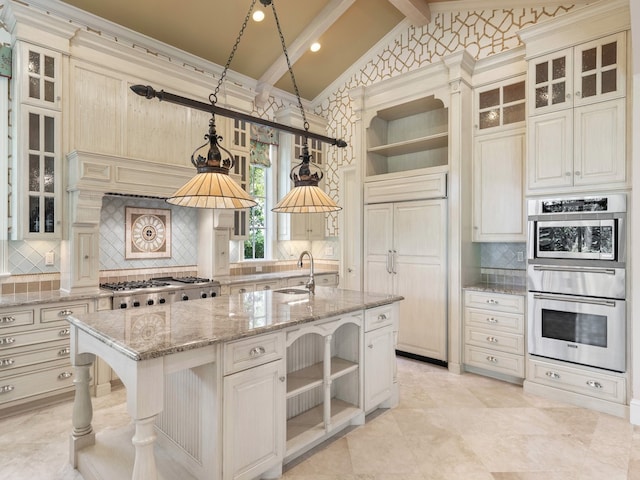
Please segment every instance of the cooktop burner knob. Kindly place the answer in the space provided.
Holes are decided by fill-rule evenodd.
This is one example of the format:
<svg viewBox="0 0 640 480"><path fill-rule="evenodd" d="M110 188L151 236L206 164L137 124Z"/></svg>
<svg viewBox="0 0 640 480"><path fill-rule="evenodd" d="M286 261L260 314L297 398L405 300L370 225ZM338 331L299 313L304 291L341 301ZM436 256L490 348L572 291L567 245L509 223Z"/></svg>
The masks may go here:
<svg viewBox="0 0 640 480"><path fill-rule="evenodd" d="M207 293L201 293L201 298L207 298Z"/></svg>
<svg viewBox="0 0 640 480"><path fill-rule="evenodd" d="M160 304L162 304L166 303L166 299L164 298L160 298L159 301Z"/></svg>
<svg viewBox="0 0 640 480"><path fill-rule="evenodd" d="M152 305L154 304L154 300L153 299L149 299L148 301L147 299L147 305L151 306Z"/></svg>
<svg viewBox="0 0 640 480"><path fill-rule="evenodd" d="M216 297L217 295L217 293L215 292L211 292L210 296L212 297Z"/></svg>
<svg viewBox="0 0 640 480"><path fill-rule="evenodd" d="M136 300L136 301L133 302L133 307L138 307L140 306L140 302Z"/></svg>
<svg viewBox="0 0 640 480"><path fill-rule="evenodd" d="M189 300L189 299L188 295L184 294L182 296L182 300L185 301Z"/></svg>
<svg viewBox="0 0 640 480"><path fill-rule="evenodd" d="M123 302L123 303L120 304L120 308L123 309L127 308L127 304Z"/></svg>

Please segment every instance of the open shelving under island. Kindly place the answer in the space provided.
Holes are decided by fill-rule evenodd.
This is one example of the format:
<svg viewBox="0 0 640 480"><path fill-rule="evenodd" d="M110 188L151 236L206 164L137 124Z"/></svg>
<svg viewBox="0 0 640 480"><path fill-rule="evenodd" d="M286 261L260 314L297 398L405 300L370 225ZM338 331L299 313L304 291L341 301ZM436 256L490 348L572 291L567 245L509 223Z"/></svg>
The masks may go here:
<svg viewBox="0 0 640 480"><path fill-rule="evenodd" d="M67 317L71 325L71 360L76 369L76 394L73 411L69 461L87 479L131 478L135 480L176 479L245 480L280 477L284 465L346 427L364 423L365 415L377 408L393 408L398 402L395 356L399 296L317 287L316 294L269 291L261 291L130 310L113 310ZM91 425L90 369L97 356L109 363L127 389L127 410L133 420L129 427L95 433Z"/></svg>

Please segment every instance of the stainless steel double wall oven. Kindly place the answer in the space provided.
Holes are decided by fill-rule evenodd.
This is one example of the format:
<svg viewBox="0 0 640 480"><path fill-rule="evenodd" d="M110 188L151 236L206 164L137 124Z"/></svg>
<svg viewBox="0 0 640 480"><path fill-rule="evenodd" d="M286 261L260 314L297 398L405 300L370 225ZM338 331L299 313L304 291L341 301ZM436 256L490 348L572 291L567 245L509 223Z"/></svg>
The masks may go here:
<svg viewBox="0 0 640 480"><path fill-rule="evenodd" d="M621 194L599 196L534 199L528 201L528 346L530 354L621 372L626 371L626 196Z"/></svg>

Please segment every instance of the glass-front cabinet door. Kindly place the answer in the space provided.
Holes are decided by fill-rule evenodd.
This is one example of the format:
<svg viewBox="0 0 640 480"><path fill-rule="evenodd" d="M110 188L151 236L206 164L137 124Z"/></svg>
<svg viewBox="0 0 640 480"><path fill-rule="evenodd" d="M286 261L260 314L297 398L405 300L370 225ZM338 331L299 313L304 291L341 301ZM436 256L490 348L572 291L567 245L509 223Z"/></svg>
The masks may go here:
<svg viewBox="0 0 640 480"><path fill-rule="evenodd" d="M60 237L59 218L60 176L59 172L60 144L59 137L60 113L34 107L25 107L23 111L23 131L27 132L23 150L18 157L18 177L22 182L21 189L24 193L21 200L17 202L19 211L17 215L22 221L22 230L24 238L56 238Z"/></svg>
<svg viewBox="0 0 640 480"><path fill-rule="evenodd" d="M516 127L523 126L526 119L525 114L525 81L523 76L476 89L476 134L492 132L501 127Z"/></svg>
<svg viewBox="0 0 640 480"><path fill-rule="evenodd" d="M18 43L18 72L20 76L21 86L20 102L58 110L61 106L61 54L26 43Z"/></svg>
<svg viewBox="0 0 640 480"><path fill-rule="evenodd" d="M625 94L625 62L625 32L620 33L580 45L575 48L574 59L574 82L575 92L574 105L578 106L620 97Z"/></svg>
<svg viewBox="0 0 640 480"><path fill-rule="evenodd" d="M569 108L573 106L572 102L573 80L571 72L573 58L571 49L564 49L532 60L529 69L529 83L532 89L530 97L530 114L544 113L565 108Z"/></svg>

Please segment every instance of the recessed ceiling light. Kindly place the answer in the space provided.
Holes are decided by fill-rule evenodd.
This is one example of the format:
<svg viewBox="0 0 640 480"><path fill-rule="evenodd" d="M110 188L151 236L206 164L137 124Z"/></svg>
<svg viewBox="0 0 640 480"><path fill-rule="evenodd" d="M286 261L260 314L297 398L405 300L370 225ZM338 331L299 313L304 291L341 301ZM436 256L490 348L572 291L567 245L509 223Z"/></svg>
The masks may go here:
<svg viewBox="0 0 640 480"><path fill-rule="evenodd" d="M265 17L265 13L261 10L256 10L253 14L252 16L253 20L257 22L261 22Z"/></svg>
<svg viewBox="0 0 640 480"><path fill-rule="evenodd" d="M311 44L310 49L312 52L316 52L320 50L321 46L322 45L318 42L315 42Z"/></svg>

